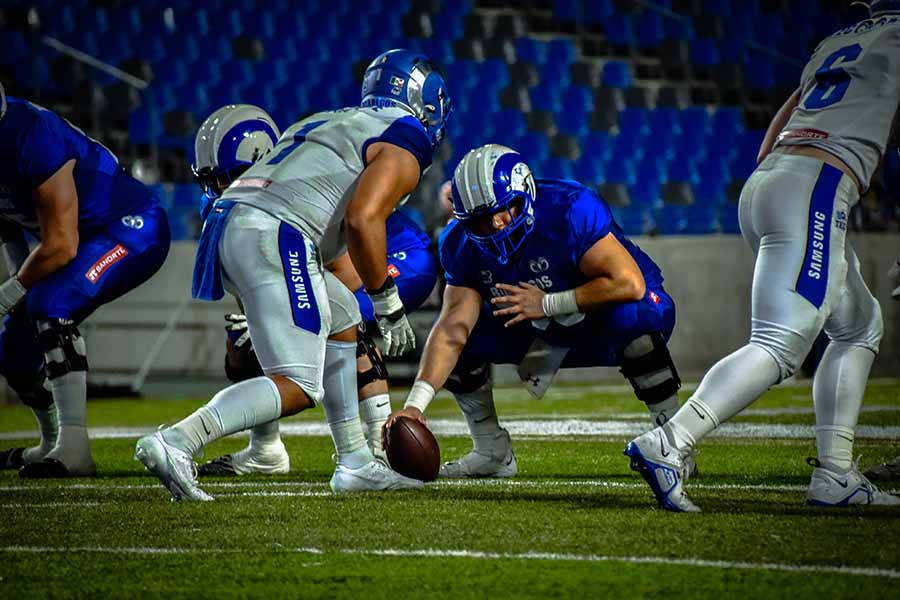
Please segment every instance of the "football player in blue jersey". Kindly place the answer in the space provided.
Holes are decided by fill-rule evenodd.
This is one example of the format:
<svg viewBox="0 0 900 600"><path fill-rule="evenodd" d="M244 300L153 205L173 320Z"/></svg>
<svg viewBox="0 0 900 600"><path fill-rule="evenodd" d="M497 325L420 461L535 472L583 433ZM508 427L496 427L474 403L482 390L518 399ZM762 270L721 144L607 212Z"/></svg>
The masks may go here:
<svg viewBox="0 0 900 600"><path fill-rule="evenodd" d="M666 345L675 323L675 304L663 288L662 274L652 260L623 234L606 204L595 192L571 180L535 179L523 156L508 147L492 144L470 151L456 168L451 187L455 219L441 234L438 253L448 281L441 313L428 338L416 380L403 409L391 414L389 422L400 415L419 419L437 390L444 386L454 394L468 422L474 446L470 453L441 467L442 477L514 476L518 468L508 432L499 425L493 401L490 364L516 364L527 389L540 396L559 367L619 366L657 423L663 423L678 407L677 392L681 383Z"/></svg>
<svg viewBox="0 0 900 600"><path fill-rule="evenodd" d="M85 343L76 326L95 310L145 282L161 267L168 252L171 238L167 219L153 192L123 171L113 153L54 112L15 97L4 97L0 86L0 214L4 251L10 277L0 285L0 317L6 317L0 340L0 370L22 401L32 409L40 427L41 441L37 447L9 449L0 454L2 468L20 468L21 477L91 476L96 472L86 429L86 378L88 366ZM33 236L38 242L30 252L25 234Z"/></svg>
<svg viewBox="0 0 900 600"><path fill-rule="evenodd" d="M273 148L280 135L277 125L265 111L253 105L228 105L213 112L199 129L195 140L196 162L192 168L203 190L201 217L205 220L213 203L231 183ZM431 240L410 218L400 211L393 211L386 221L388 270L393 277L407 313L413 311L426 300L437 282L439 265L429 248ZM391 411L387 380L388 372L380 353L367 333L361 327L357 349L357 388L359 392L360 417L365 424L370 449L378 456L383 456L380 430ZM275 474L288 472L290 468L289 456L280 438L277 420L251 428L248 448L217 458L200 466L198 475L242 475L252 473ZM244 314L230 314L225 317L228 337L225 370L227 378L235 383L262 376L263 372L252 346ZM344 254L326 266L345 286L354 291L366 328L376 328L373 306L348 255ZM340 306L332 306L332 311L340 310Z"/></svg>

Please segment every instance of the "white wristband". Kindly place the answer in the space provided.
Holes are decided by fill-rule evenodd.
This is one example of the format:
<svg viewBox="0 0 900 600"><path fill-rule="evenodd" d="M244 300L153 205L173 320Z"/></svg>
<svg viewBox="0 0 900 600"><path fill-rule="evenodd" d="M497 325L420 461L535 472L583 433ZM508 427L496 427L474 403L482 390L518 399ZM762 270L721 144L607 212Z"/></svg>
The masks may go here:
<svg viewBox="0 0 900 600"><path fill-rule="evenodd" d="M5 314L12 310L26 295L27 291L22 285L16 277L12 277L0 285L0 310Z"/></svg>
<svg viewBox="0 0 900 600"><path fill-rule="evenodd" d="M414 407L424 414L426 409L434 397L436 393L433 387L427 381L421 380L416 380L413 385L404 404L404 408Z"/></svg>
<svg viewBox="0 0 900 600"><path fill-rule="evenodd" d="M571 289L565 291L546 294L542 300L542 308L546 316L550 317L552 316L572 314L579 312L577 306L575 290Z"/></svg>

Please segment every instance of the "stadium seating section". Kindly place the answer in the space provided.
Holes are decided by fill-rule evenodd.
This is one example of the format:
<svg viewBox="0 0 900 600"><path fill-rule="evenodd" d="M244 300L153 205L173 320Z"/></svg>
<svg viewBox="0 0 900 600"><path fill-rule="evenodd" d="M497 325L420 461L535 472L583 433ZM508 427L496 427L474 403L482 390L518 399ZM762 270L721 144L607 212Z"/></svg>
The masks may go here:
<svg viewBox="0 0 900 600"><path fill-rule="evenodd" d="M10 90L59 109L114 149L128 164L140 157L155 157L161 184L179 238L197 235L197 188L189 185L193 132L212 109L229 102L254 103L267 109L282 127L315 110L358 103L361 74L370 58L390 47L407 47L424 51L445 68L455 109L431 180L440 183L468 149L491 141L519 149L539 176L572 178L600 188L628 233L695 234L738 231L736 201L742 184L755 167L757 151L769 118L799 82L800 71L815 43L847 21L837 2L786 0L519 0L210 0L200 3L184 0L99 1L85 0L5 0L0 21L0 77ZM151 82L142 94L41 44L44 34ZM433 186L417 205L425 222L435 224Z"/></svg>

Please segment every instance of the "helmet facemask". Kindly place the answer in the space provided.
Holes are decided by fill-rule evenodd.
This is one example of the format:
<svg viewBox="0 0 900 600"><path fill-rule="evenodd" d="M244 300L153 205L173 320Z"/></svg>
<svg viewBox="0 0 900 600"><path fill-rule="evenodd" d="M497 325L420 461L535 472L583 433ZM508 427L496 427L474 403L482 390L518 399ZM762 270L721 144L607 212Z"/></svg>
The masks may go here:
<svg viewBox="0 0 900 600"><path fill-rule="evenodd" d="M509 197L497 203L494 210L469 215L460 221L466 229L468 237L486 252L496 257L501 264L507 264L522 246L528 234L532 231L534 226L533 203L531 195L520 192L512 192ZM497 215L503 213L508 214L508 223L499 230L495 224Z"/></svg>

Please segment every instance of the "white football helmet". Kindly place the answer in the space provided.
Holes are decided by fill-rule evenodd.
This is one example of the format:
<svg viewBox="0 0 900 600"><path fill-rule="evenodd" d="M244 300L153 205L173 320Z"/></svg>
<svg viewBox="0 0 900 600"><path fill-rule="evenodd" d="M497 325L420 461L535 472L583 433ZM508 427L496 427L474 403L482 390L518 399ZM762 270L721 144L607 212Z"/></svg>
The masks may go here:
<svg viewBox="0 0 900 600"><path fill-rule="evenodd" d="M244 104L231 104L218 109L207 118L198 130L195 140L195 164L191 166L194 174L207 196L212 199L220 194L214 187L222 187L227 185L274 147L280 136L279 129L267 112L256 106ZM213 186L217 181L220 186Z"/></svg>

